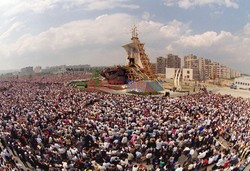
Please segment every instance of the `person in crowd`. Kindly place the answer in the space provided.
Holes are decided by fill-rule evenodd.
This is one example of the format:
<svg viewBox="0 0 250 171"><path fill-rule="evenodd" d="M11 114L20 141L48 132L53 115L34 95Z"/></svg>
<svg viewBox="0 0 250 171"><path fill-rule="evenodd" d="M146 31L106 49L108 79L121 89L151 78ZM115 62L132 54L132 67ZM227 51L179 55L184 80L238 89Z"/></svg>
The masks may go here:
<svg viewBox="0 0 250 171"><path fill-rule="evenodd" d="M43 79L37 78L27 81L18 80L14 81L0 81L0 85L7 88L0 92L0 122L1 144L0 163L2 168L27 168L35 170L73 170L77 169L84 170L98 170L102 171L117 170L174 170L178 171L185 170L200 170L213 164L213 169L239 169L243 167L238 162L245 159L249 156L249 142L250 134L249 130L250 100L226 95L215 94L205 91L189 96L170 98L164 98L141 96L130 96L118 94L110 94L95 92L80 91L79 89L65 86L65 80L69 80L70 76L55 79L51 76ZM224 139L228 144L227 148L221 145L220 139ZM19 158L18 162L12 158Z"/></svg>

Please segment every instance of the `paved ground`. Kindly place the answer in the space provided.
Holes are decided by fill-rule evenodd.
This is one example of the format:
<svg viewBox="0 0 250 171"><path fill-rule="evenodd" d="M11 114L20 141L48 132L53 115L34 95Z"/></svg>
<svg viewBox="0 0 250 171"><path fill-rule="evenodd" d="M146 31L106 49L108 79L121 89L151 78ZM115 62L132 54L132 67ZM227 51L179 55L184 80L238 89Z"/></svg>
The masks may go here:
<svg viewBox="0 0 250 171"><path fill-rule="evenodd" d="M223 95L231 95L235 97L237 97L250 98L250 91L244 90L239 90L231 89L227 87L222 88L218 87L212 87L214 88L209 88L207 89L215 93L219 93Z"/></svg>
<svg viewBox="0 0 250 171"><path fill-rule="evenodd" d="M233 95L231 96L236 97L249 98L250 100L250 91L246 90L239 90L231 89L227 87L207 87L208 91L212 91L214 93L219 93L223 95ZM170 95L171 97L175 97L180 96L188 95L188 93L172 92L171 90ZM195 92L191 91L189 94L191 95L197 93L197 91Z"/></svg>

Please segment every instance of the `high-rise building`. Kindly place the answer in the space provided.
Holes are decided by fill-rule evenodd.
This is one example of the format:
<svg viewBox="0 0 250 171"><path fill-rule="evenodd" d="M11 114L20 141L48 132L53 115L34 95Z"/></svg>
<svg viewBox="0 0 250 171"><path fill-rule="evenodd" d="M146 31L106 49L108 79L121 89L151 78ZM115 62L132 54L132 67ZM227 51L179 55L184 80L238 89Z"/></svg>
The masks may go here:
<svg viewBox="0 0 250 171"><path fill-rule="evenodd" d="M211 62L211 60L207 59L205 59L205 79L209 79L209 66Z"/></svg>
<svg viewBox="0 0 250 171"><path fill-rule="evenodd" d="M189 55L184 57L184 68L194 69L193 70L193 79L196 80L200 80L200 68L199 64L202 63L198 60L197 56L196 56L192 54Z"/></svg>
<svg viewBox="0 0 250 171"><path fill-rule="evenodd" d="M193 79L199 81L201 81L209 79L213 79L224 78L228 79L238 77L240 76L240 73L229 68L218 63L219 62L214 62L208 59L202 58L198 58L197 56L190 54L192 55L185 56L184 59L184 68L188 68L193 69Z"/></svg>
<svg viewBox="0 0 250 171"><path fill-rule="evenodd" d="M210 60L202 58L197 58L191 55L184 58L184 67L187 68L192 68L194 73L194 80L203 81L201 80L213 79L211 80L222 78L229 79L238 77L241 75L240 72L235 71L217 62L214 62Z"/></svg>
<svg viewBox="0 0 250 171"><path fill-rule="evenodd" d="M170 54L168 54L166 58L166 67L169 68L181 68L181 58L176 55Z"/></svg>
<svg viewBox="0 0 250 171"><path fill-rule="evenodd" d="M166 71L165 68L181 68L181 58L176 55L170 54L169 54L165 57L158 57L157 60L156 66L156 70L158 74L165 74Z"/></svg>
<svg viewBox="0 0 250 171"><path fill-rule="evenodd" d="M231 69L223 65L221 65L221 78L230 79L231 78L230 73L231 73Z"/></svg>
<svg viewBox="0 0 250 171"><path fill-rule="evenodd" d="M232 78L236 78L241 76L241 73L232 69L230 69L230 77Z"/></svg>
<svg viewBox="0 0 250 171"><path fill-rule="evenodd" d="M157 74L165 74L165 70L167 61L167 59L163 57L158 57L157 59L156 68Z"/></svg>
<svg viewBox="0 0 250 171"><path fill-rule="evenodd" d="M193 61L197 60L198 59L197 56L196 56L192 54L185 56L184 59L184 68L191 68L192 66Z"/></svg>
<svg viewBox="0 0 250 171"><path fill-rule="evenodd" d="M223 73L222 73L223 71L222 66L217 62L211 62L209 65L209 78L213 80L215 79L222 78Z"/></svg>
<svg viewBox="0 0 250 171"><path fill-rule="evenodd" d="M228 79L239 77L241 76L241 73L234 70L217 62L214 62L208 59L198 57L192 54L189 55L185 56L184 57L184 64L183 68L192 69L192 76L193 80L198 81L204 81L210 79L214 80L215 79L223 78ZM167 73L163 71L163 67L169 68L168 73L169 74L174 73L169 69L172 68L181 68L181 59L176 55L168 54L166 58L162 57L157 58L157 73L165 73L163 74ZM168 77L167 75L166 78Z"/></svg>
<svg viewBox="0 0 250 171"><path fill-rule="evenodd" d="M209 65L211 62L212 61L204 58L199 58L197 59L198 61L198 70L199 76L198 80L204 80L209 79Z"/></svg>

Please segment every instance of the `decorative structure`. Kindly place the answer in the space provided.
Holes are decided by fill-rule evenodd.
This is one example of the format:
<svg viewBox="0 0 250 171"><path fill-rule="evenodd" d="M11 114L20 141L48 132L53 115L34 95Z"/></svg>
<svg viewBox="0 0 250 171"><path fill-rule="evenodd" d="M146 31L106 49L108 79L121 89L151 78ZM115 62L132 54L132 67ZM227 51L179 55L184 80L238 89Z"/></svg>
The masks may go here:
<svg viewBox="0 0 250 171"><path fill-rule="evenodd" d="M127 91L129 92L133 91L140 92L148 92L146 93L155 92L162 91L164 90L162 86L161 86L159 82L155 81L131 81L133 82L128 82L127 87Z"/></svg>
<svg viewBox="0 0 250 171"><path fill-rule="evenodd" d="M111 82L119 83L117 82L127 84L127 91L150 92L162 91L164 90L160 83L159 83L155 74L153 70L153 66L150 62L148 57L146 53L145 54L144 44L139 41L137 29L135 26L132 30L132 37L131 40L133 41L123 46L122 47L126 50L127 54L127 58L126 61L125 66L121 66L111 67L106 69L101 72L101 75L106 78L107 81L111 84L113 83Z"/></svg>
<svg viewBox="0 0 250 171"><path fill-rule="evenodd" d="M153 72L151 63L150 62L147 54L145 53L144 44L140 42L139 38L138 37L137 27L134 27L132 30L132 39L131 37L132 42L127 44L123 46L122 47L126 50L127 54L128 54L127 59L125 66L128 68L129 72L128 79L137 81L144 80L157 80L157 77L156 77L154 72Z"/></svg>
<svg viewBox="0 0 250 171"><path fill-rule="evenodd" d="M119 66L114 66L116 67L112 67L104 69L100 74L102 74L100 75L106 78L106 79L109 83L118 84L126 84L128 79L128 74L129 74L127 69L125 68L127 67Z"/></svg>
<svg viewBox="0 0 250 171"><path fill-rule="evenodd" d="M174 82L174 89L179 90L181 90L180 82L181 74L181 70L179 69L177 69L177 71L175 75Z"/></svg>

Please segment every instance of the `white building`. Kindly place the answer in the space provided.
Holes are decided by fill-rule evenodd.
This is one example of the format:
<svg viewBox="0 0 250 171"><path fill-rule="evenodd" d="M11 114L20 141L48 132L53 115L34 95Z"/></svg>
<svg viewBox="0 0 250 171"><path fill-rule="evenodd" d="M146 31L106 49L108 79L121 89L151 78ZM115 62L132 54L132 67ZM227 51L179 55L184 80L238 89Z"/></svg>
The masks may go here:
<svg viewBox="0 0 250 171"><path fill-rule="evenodd" d="M34 68L34 72L37 73L41 73L42 69L42 67L41 66L37 66Z"/></svg>
<svg viewBox="0 0 250 171"><path fill-rule="evenodd" d="M250 77L238 77L240 78L235 78L234 82L234 86L235 85L237 89L241 89L250 90Z"/></svg>
<svg viewBox="0 0 250 171"><path fill-rule="evenodd" d="M193 69L186 68L182 68L181 71L181 77L179 77L183 80L187 80L185 81L192 80L193 80ZM180 68L166 68L166 79L174 79L176 74L179 69Z"/></svg>
<svg viewBox="0 0 250 171"><path fill-rule="evenodd" d="M193 80L193 69L183 68L182 71L182 79L185 80Z"/></svg>

